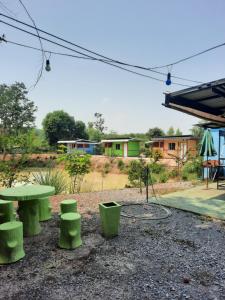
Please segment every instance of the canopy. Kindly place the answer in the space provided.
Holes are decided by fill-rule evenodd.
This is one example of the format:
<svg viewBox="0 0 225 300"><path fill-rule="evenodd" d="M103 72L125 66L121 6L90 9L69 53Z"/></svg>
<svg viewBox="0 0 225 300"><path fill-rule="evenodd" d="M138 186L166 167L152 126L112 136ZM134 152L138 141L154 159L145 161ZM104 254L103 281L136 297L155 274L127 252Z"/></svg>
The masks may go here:
<svg viewBox="0 0 225 300"><path fill-rule="evenodd" d="M221 79L219 80L213 81L175 92L165 94L165 101L164 105L169 108L171 108L206 120L215 122L220 123L222 128L225 124L225 79Z"/></svg>

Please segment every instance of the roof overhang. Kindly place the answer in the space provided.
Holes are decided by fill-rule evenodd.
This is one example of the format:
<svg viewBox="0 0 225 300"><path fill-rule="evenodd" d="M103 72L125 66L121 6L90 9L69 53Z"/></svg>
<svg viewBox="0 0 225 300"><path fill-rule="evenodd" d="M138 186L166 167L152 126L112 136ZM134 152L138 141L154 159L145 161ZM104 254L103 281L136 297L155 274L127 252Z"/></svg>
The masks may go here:
<svg viewBox="0 0 225 300"><path fill-rule="evenodd" d="M203 84L171 93L165 93L165 103L163 103L164 106L170 108L183 112L196 117L210 121L217 122L224 125L225 123L225 79L219 80Z"/></svg>

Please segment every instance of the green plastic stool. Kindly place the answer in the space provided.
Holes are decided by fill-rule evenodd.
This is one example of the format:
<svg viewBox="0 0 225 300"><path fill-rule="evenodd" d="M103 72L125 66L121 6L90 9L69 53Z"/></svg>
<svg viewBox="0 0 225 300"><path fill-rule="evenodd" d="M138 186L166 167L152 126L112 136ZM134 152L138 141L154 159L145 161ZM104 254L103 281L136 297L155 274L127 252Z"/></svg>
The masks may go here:
<svg viewBox="0 0 225 300"><path fill-rule="evenodd" d="M100 203L99 206L100 215L102 226L103 235L108 238L110 238L118 235L119 227L120 223L120 219L121 205L115 202L110 202L106 203Z"/></svg>
<svg viewBox="0 0 225 300"><path fill-rule="evenodd" d="M74 249L82 245L81 234L81 218L80 214L76 213L66 213L61 215L60 222L60 229L59 246L60 248L69 249Z"/></svg>
<svg viewBox="0 0 225 300"><path fill-rule="evenodd" d="M38 199L39 205L39 221L46 221L52 218L51 210L52 208L48 197L44 197L46 198L42 198Z"/></svg>
<svg viewBox="0 0 225 300"><path fill-rule="evenodd" d="M77 201L73 199L66 199L68 200L63 200L60 204L60 208L61 214L72 212L75 213L77 212Z"/></svg>
<svg viewBox="0 0 225 300"><path fill-rule="evenodd" d="M24 250L23 247L23 223L18 221L13 221L11 222L7 222L3 224L0 225L0 264L7 264L15 262L19 260L25 256Z"/></svg>
<svg viewBox="0 0 225 300"><path fill-rule="evenodd" d="M14 210L13 203L14 202L10 201L0 200L0 224L7 222L14 221L16 216L16 214Z"/></svg>

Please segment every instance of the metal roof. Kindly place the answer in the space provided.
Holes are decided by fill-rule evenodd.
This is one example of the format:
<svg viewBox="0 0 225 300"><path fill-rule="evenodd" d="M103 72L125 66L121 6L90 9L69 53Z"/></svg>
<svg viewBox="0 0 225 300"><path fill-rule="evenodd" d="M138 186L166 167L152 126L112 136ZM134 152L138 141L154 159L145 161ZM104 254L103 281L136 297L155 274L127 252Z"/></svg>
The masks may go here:
<svg viewBox="0 0 225 300"><path fill-rule="evenodd" d="M163 103L164 106L201 118L207 120L220 123L225 125L225 79L222 79L206 83L171 93L165 93L165 103Z"/></svg>
<svg viewBox="0 0 225 300"><path fill-rule="evenodd" d="M101 140L101 143L109 143L118 142L122 142L137 141L141 141L140 139L134 138L111 138L113 139L109 139Z"/></svg>
<svg viewBox="0 0 225 300"><path fill-rule="evenodd" d="M192 135L175 135L171 136L164 136L156 137L152 138L152 142L158 141L171 140L197 140L198 138Z"/></svg>
<svg viewBox="0 0 225 300"><path fill-rule="evenodd" d="M82 139L78 139L74 140L61 140L56 143L60 144L99 144L99 142L93 141Z"/></svg>

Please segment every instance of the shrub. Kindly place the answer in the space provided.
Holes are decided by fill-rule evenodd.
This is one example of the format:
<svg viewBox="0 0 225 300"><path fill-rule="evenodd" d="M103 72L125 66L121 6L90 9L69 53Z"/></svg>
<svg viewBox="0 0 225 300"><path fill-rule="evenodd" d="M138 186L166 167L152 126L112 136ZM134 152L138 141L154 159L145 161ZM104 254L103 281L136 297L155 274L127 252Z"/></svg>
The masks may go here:
<svg viewBox="0 0 225 300"><path fill-rule="evenodd" d="M157 178L153 175L151 174L149 177L149 183L150 185L153 184L157 183Z"/></svg>
<svg viewBox="0 0 225 300"><path fill-rule="evenodd" d="M149 167L151 172L155 174L159 174L165 172L165 166L157 163L155 162L154 162L150 164Z"/></svg>
<svg viewBox="0 0 225 300"><path fill-rule="evenodd" d="M138 160L132 160L129 165L128 170L128 179L132 186L141 188L140 189L140 192L142 192L142 185L145 184L146 178L146 171L145 173L146 166L145 161L141 159Z"/></svg>
<svg viewBox="0 0 225 300"><path fill-rule="evenodd" d="M171 172L169 173L169 177L174 178L178 177L179 175L179 173L177 169L175 169L171 170Z"/></svg>
<svg viewBox="0 0 225 300"><path fill-rule="evenodd" d="M196 174L196 176L197 176L201 175L202 169L202 159L203 158L199 157L192 160L188 161L184 164L182 171L182 175L183 173L186 174Z"/></svg>
<svg viewBox="0 0 225 300"><path fill-rule="evenodd" d="M118 168L121 172L124 171L125 167L125 164L123 160L121 159L119 159L117 163L117 166Z"/></svg>
<svg viewBox="0 0 225 300"><path fill-rule="evenodd" d="M55 188L55 194L59 194L66 191L67 187L67 184L63 174L59 171L54 170L54 172L51 168L46 171L48 172L43 172L41 171L37 173L34 173L32 174L34 178L34 182L41 185L47 185L54 186Z"/></svg>
<svg viewBox="0 0 225 300"><path fill-rule="evenodd" d="M159 182L162 183L166 183L167 182L169 178L168 174L164 173L160 174L159 178Z"/></svg>
<svg viewBox="0 0 225 300"><path fill-rule="evenodd" d="M151 153L151 158L153 159L154 163L155 163L160 160L163 156L161 151L157 149L156 150L152 150Z"/></svg>

